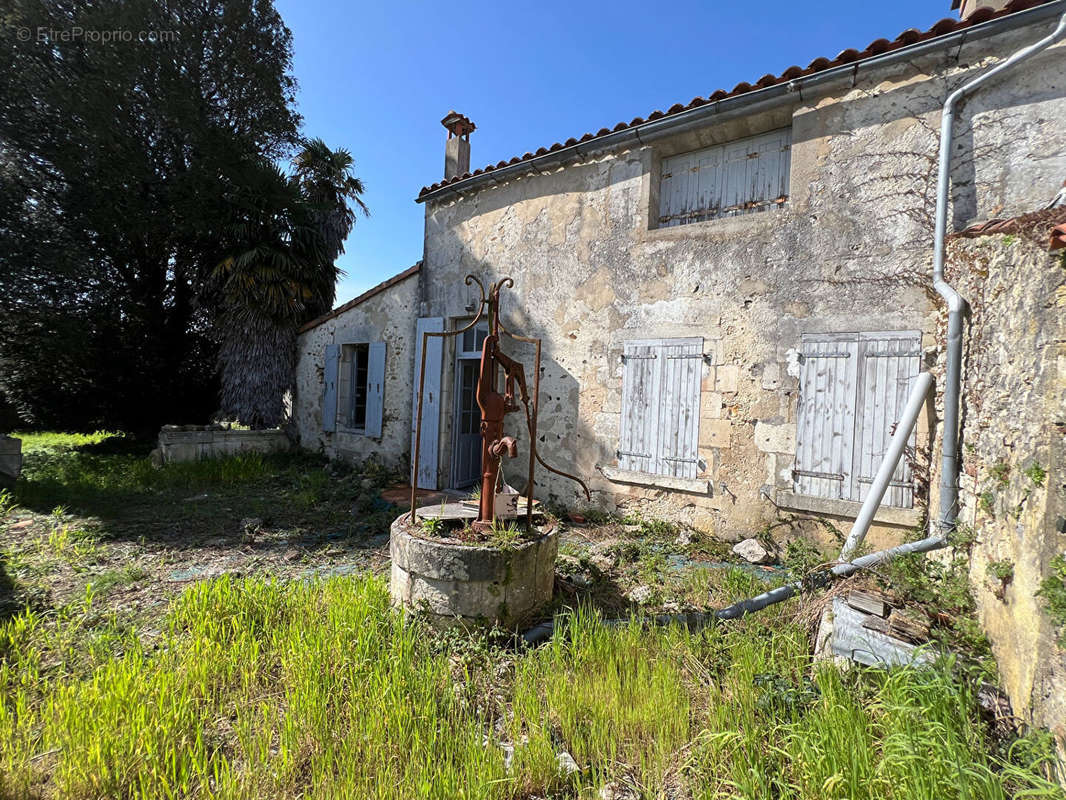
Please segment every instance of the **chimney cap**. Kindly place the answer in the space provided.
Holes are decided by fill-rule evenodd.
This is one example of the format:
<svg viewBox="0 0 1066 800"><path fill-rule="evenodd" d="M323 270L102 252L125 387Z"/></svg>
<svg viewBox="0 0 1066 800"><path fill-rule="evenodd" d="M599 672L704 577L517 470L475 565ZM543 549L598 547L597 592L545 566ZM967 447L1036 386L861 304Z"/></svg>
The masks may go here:
<svg viewBox="0 0 1066 800"><path fill-rule="evenodd" d="M470 119L464 115L452 110L441 120L441 124L449 131L449 139L453 136L467 136L477 128Z"/></svg>

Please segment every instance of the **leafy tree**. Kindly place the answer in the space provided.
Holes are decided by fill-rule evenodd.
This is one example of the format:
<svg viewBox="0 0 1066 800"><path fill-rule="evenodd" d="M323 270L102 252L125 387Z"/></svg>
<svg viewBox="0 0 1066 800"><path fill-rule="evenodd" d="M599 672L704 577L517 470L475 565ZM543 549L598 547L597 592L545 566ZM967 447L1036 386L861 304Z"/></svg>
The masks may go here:
<svg viewBox="0 0 1066 800"><path fill-rule="evenodd" d="M230 199L239 193L232 165L289 156L298 142L299 115L295 113L291 35L269 0L0 0L0 74L13 78L0 82L0 309L6 329L0 339L0 391L29 423L70 426L105 424L152 431L161 422L204 418L214 406L216 347L213 335L213 308L202 291L210 272L228 250ZM60 35L73 30L159 32L154 41L104 42Z"/></svg>

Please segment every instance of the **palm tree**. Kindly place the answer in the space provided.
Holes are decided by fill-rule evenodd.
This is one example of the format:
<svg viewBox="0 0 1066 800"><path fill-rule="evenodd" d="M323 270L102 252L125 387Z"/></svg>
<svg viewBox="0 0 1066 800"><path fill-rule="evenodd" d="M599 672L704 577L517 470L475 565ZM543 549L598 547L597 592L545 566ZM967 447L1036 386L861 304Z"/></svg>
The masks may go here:
<svg viewBox="0 0 1066 800"><path fill-rule="evenodd" d="M294 174L289 176L270 161L252 161L234 165L229 176L231 217L223 257L213 271L212 278L220 335L221 415L258 429L280 425L284 416L283 396L293 383L296 335L300 325L332 307L339 270L334 261L343 250L343 241L354 226L355 216L347 204L350 199L366 214L362 183L351 173L352 157L344 150L332 151L320 140L313 140L296 156Z"/></svg>
<svg viewBox="0 0 1066 800"><path fill-rule="evenodd" d="M293 160L295 175L305 202L309 204L316 226L322 237L322 246L327 261L332 264L344 251L344 242L354 226L357 217L350 204L354 204L365 216L369 216L369 210L361 197L365 190L364 183L353 174L354 160L349 151L342 148L332 151L321 138L304 140L302 148ZM322 297L328 298L325 306L314 310L315 316L330 310L334 299L335 277L327 287L320 287Z"/></svg>

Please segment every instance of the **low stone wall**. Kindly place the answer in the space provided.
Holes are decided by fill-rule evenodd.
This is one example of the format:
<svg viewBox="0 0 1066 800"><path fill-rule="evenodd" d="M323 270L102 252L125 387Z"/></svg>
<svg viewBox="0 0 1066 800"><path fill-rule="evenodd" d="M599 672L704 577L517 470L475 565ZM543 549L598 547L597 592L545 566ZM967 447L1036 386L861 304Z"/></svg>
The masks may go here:
<svg viewBox="0 0 1066 800"><path fill-rule="evenodd" d="M1066 267L1061 254L1047 252L1048 223L1028 232L952 241L949 253L949 275L971 307L965 353L959 523L975 533L970 578L983 628L991 640L1002 684L1018 717L1031 724L1053 730L1066 756L1066 651L1056 643L1057 633L1037 593L1054 556L1066 551L1066 305Z"/></svg>
<svg viewBox="0 0 1066 800"><path fill-rule="evenodd" d="M162 463L171 463L195 461L248 452L268 453L289 450L292 444L285 432L279 429L265 430L232 430L217 426L181 426L167 425L161 429L158 441L158 457Z"/></svg>
<svg viewBox="0 0 1066 800"><path fill-rule="evenodd" d="M0 437L0 485L10 485L16 481L20 473L22 462L21 445L23 440L5 435Z"/></svg>
<svg viewBox="0 0 1066 800"><path fill-rule="evenodd" d="M483 546L469 546L425 539L410 533L406 513L394 522L391 529L390 553L392 558L391 593L395 604L430 615L442 626L459 622L474 624L498 623L505 628L513 628L528 620L536 610L551 602L554 582L554 567L558 546L556 533L549 532L537 539L506 549Z"/></svg>

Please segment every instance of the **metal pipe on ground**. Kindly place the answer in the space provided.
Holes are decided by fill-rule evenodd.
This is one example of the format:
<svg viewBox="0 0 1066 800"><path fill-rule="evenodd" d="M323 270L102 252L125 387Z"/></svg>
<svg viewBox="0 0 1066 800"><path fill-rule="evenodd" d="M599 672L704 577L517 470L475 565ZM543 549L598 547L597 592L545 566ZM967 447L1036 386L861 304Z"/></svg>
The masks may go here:
<svg viewBox="0 0 1066 800"><path fill-rule="evenodd" d="M711 625L718 621L736 619L784 601L801 592L807 585L802 581L795 581L715 611L680 614L659 615L649 618L650 622L659 625L677 624L695 630ZM907 543L866 555L848 562L838 564L828 571L827 578L845 577L863 569L872 568L905 554L926 552L945 547L949 543L945 535L939 533L921 540ZM532 645L546 640L553 634L555 625L554 619L539 624L522 633L522 638L526 644ZM628 618L615 618L604 621L611 626L628 622Z"/></svg>

